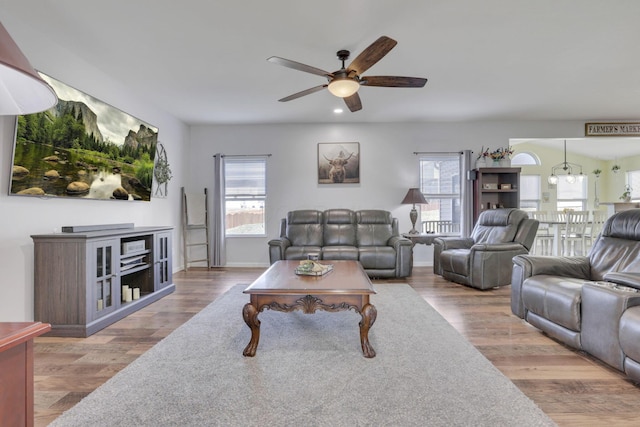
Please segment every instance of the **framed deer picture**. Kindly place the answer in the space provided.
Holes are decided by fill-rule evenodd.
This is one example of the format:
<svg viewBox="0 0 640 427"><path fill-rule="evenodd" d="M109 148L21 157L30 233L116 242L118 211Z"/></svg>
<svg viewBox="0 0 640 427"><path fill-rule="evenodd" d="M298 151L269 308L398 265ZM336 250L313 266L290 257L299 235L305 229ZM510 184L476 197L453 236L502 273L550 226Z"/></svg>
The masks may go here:
<svg viewBox="0 0 640 427"><path fill-rule="evenodd" d="M318 143L318 184L352 184L360 182L360 173L359 169L360 163L360 148L358 142L345 142L341 143Z"/></svg>

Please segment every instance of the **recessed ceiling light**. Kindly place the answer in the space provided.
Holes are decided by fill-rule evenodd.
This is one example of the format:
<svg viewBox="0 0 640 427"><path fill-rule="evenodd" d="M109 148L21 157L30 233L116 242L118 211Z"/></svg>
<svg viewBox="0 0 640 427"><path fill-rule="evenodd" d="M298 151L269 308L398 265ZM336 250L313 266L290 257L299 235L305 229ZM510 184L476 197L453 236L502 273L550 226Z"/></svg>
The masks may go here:
<svg viewBox="0 0 640 427"><path fill-rule="evenodd" d="M340 114L343 113L344 110L341 108L336 108L332 111L336 114Z"/></svg>

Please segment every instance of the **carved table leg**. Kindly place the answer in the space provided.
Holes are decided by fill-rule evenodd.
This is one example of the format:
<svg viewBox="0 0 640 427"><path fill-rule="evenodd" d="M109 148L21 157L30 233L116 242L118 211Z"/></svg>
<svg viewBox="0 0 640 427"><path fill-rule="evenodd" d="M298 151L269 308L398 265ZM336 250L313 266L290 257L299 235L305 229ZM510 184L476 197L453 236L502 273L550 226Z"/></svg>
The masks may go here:
<svg viewBox="0 0 640 427"><path fill-rule="evenodd" d="M251 330L251 337L250 341L244 350L243 353L244 356L252 357L255 356L260 336L260 322L258 319L258 315L259 313L256 307L250 303L247 303L243 308L243 317L245 322Z"/></svg>
<svg viewBox="0 0 640 427"><path fill-rule="evenodd" d="M362 321L359 323L360 327L360 333L361 345L364 357L368 358L372 358L376 356L376 352L375 351L369 342L368 335L369 330L374 323L377 316L377 312L376 307L370 304L366 304L361 311Z"/></svg>

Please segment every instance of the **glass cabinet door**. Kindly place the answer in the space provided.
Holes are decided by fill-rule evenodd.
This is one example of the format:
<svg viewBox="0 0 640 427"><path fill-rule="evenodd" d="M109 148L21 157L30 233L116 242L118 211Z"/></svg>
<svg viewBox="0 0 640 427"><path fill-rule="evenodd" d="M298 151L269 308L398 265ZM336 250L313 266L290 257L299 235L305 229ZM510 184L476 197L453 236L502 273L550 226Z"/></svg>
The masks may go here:
<svg viewBox="0 0 640 427"><path fill-rule="evenodd" d="M95 319L105 315L113 311L117 304L118 298L119 282L116 269L117 246L117 241L114 240L94 242L91 248L91 258L95 262L92 279L93 285L93 298L91 306L93 307L95 315L92 317Z"/></svg>
<svg viewBox="0 0 640 427"><path fill-rule="evenodd" d="M172 249L171 236L171 232L156 233L154 245L154 262L155 266L154 277L155 278L154 283L156 291L163 288L172 283L172 257L171 253Z"/></svg>

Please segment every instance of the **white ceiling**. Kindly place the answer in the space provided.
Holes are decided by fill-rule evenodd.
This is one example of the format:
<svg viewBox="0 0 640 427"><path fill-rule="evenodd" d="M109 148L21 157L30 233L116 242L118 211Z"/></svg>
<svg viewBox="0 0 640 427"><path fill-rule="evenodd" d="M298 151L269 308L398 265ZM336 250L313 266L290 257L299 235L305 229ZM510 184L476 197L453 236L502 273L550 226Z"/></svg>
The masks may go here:
<svg viewBox="0 0 640 427"><path fill-rule="evenodd" d="M183 0L179 1L135 0L82 1L76 0L0 0L1 19L11 34L15 30L27 38L24 28L31 28L96 67L186 123L400 122L415 121L530 120L637 121L640 110L639 0L615 0L326 0L315 3L297 0ZM340 65L334 53L341 48L351 50L354 57L382 34L398 40L398 45L364 75L399 75L429 78L423 89L361 87L362 111L335 116L331 110L344 104L325 90L284 104L277 99L325 82L321 77L289 69L266 61L273 54L334 72ZM33 63L35 67L47 73L47 63Z"/></svg>

